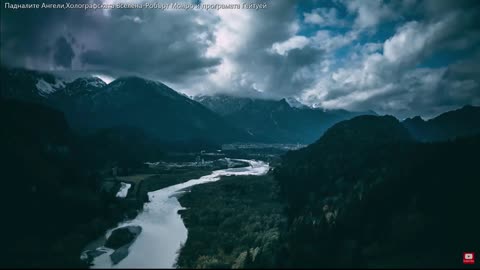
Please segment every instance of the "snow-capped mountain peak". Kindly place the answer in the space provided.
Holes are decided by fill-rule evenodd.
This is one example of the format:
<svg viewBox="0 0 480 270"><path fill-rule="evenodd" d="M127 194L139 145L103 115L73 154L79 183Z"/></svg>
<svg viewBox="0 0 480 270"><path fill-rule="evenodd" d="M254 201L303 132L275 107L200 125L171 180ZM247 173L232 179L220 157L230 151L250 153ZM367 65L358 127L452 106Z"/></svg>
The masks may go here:
<svg viewBox="0 0 480 270"><path fill-rule="evenodd" d="M75 86L79 87L83 87L89 89L87 90L91 90L97 88L101 88L107 85L104 81L97 77L83 77L79 78L70 83L71 86L75 85Z"/></svg>

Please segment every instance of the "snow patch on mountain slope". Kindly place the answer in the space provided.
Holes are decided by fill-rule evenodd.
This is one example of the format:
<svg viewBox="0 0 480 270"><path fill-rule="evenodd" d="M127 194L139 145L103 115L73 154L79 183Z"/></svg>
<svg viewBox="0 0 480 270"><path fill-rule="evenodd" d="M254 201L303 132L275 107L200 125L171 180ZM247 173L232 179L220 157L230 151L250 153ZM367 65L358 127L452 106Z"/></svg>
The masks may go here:
<svg viewBox="0 0 480 270"><path fill-rule="evenodd" d="M132 184L128 183L121 182L121 187L118 192L117 191L116 197L123 198L125 198L127 196L128 192L129 188L130 190L131 185Z"/></svg>
<svg viewBox="0 0 480 270"><path fill-rule="evenodd" d="M288 103L290 107L295 108L308 108L308 106L304 104L296 98L292 97L288 97L286 98L285 99L287 103Z"/></svg>
<svg viewBox="0 0 480 270"><path fill-rule="evenodd" d="M37 88L40 94L40 95L45 96L49 95L55 92L60 89L64 88L65 87L65 83L63 81L56 79L55 84L52 84L47 82L43 79L39 79L36 84L36 88Z"/></svg>
<svg viewBox="0 0 480 270"><path fill-rule="evenodd" d="M101 88L107 85L107 83L100 78L96 77L92 77L92 78L84 78L86 86L91 86L97 88Z"/></svg>

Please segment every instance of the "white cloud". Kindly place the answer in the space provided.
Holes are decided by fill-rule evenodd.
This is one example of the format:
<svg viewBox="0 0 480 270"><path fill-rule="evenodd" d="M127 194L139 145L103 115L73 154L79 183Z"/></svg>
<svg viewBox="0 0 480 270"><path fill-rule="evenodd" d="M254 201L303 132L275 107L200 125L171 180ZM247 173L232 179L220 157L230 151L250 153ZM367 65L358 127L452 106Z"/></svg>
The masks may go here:
<svg viewBox="0 0 480 270"><path fill-rule="evenodd" d="M447 26L451 17L436 23L426 25L415 21L407 23L399 29L395 35L387 40L384 44L384 48L383 49L385 58L391 62L400 62L415 61L421 54L426 53L426 50L430 50L441 37L443 33L442 32L447 30Z"/></svg>
<svg viewBox="0 0 480 270"><path fill-rule="evenodd" d="M397 29L396 33L383 43L367 43L353 48L355 52L347 64L328 73L320 75L313 87L304 90L301 96L302 102L326 108L345 108L353 110L362 110L373 109L380 113L396 113L400 116L411 116L420 112L426 115L431 115L446 109L438 104L444 103L455 104L469 102L466 97L479 96L472 91L478 90L479 85L477 81L447 78L446 68L421 68L415 67L438 48L442 48L447 36L454 30L456 16L445 16L442 20L428 23L415 21L406 23ZM334 48L338 46L329 45L334 40L328 32L321 32L317 34L317 39L326 41L324 48Z"/></svg>
<svg viewBox="0 0 480 270"><path fill-rule="evenodd" d="M296 2L288 1L271 1L267 9L261 11L244 9L240 10L215 10L209 11L214 25L213 42L207 50L206 55L213 58L217 57L222 59L220 65L210 71L208 76L191 78L188 82L176 85L181 90L190 94L224 92L239 95L260 95L260 93L271 96L280 95L282 91L296 91L300 89L291 87L305 78L305 70L301 69L304 64L306 56L300 55L297 50L307 50L309 41L307 37L297 36L297 32L300 28L294 8ZM310 58L315 60L315 54ZM275 85L284 80L280 85ZM294 56L290 55L293 51Z"/></svg>
<svg viewBox="0 0 480 270"><path fill-rule="evenodd" d="M348 32L344 34L335 34L331 31L327 30L319 30L312 38L313 44L317 47L328 52L331 52L342 47L350 44L358 38L359 32L354 30Z"/></svg>
<svg viewBox="0 0 480 270"><path fill-rule="evenodd" d="M270 50L271 51L281 55L283 55L287 54L289 50L296 49L302 49L310 43L310 39L307 38L303 36L294 36L289 39L283 42L277 42L273 44Z"/></svg>
<svg viewBox="0 0 480 270"><path fill-rule="evenodd" d="M338 13L336 9L334 8L318 8L313 10L309 13L307 12L303 13L304 18L304 22L308 24L313 24L323 26L341 26L345 24L345 22L338 17Z"/></svg>
<svg viewBox="0 0 480 270"><path fill-rule="evenodd" d="M389 19L395 17L395 13L389 5L385 3L381 0L345 0L343 1L349 12L357 15L355 21L355 25L360 28L365 28L377 26L381 21Z"/></svg>

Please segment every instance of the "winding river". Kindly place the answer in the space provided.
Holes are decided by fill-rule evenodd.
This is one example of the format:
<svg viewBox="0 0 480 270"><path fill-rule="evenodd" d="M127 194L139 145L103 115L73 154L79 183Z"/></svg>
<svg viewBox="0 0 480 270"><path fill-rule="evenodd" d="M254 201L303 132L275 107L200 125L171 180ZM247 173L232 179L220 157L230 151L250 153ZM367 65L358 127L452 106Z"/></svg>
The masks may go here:
<svg viewBox="0 0 480 270"><path fill-rule="evenodd" d="M98 249L108 251L94 259L92 268L173 268L181 245L187 240L188 232L177 210L183 209L176 196L182 192L187 188L200 184L218 181L223 176L250 175L262 175L267 173L269 169L269 165L263 161L245 160L238 160L249 163L249 166L240 168L232 168L213 171L210 175L205 176L148 193L150 201L144 205L144 209L135 219L121 223L115 228L107 232L107 237L110 235L111 231L117 228L133 225L137 225L142 227L142 231L134 243L130 246L128 256L117 264L113 266L109 256L114 251L103 247Z"/></svg>

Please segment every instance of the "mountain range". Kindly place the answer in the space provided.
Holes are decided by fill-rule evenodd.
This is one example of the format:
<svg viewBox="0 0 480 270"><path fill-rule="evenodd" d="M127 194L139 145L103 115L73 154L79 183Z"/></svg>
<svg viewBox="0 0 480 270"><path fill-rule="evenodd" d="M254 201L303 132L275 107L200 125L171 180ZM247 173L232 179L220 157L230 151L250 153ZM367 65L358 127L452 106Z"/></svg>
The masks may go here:
<svg viewBox="0 0 480 270"><path fill-rule="evenodd" d="M292 99L270 100L248 98L234 97L223 95L218 95L214 96L200 96L195 99L213 111L216 112L235 125L254 137L262 141L280 143L311 143L317 139L332 125L343 120L349 119L355 116L366 114L376 114L373 112L351 112L344 110L326 110L311 108L305 105L300 104L297 100Z"/></svg>
<svg viewBox="0 0 480 270"><path fill-rule="evenodd" d="M98 78L79 78L71 82L65 82L49 74L39 72L17 69L11 70L3 68L1 73L2 83L1 97L39 103L58 109L64 113L69 123L73 129L82 133L90 133L103 128L112 128L125 127L142 129L149 136L163 142L208 141L215 143L235 141L250 140L249 135L229 124L220 116L194 101L161 83L134 77L125 77L119 78L107 85Z"/></svg>
<svg viewBox="0 0 480 270"><path fill-rule="evenodd" d="M347 120L360 115L376 115L374 111L354 112L339 109L329 110L309 107L290 97L278 100L260 99L223 95L188 97L159 82L136 77L121 77L108 84L96 77L81 77L69 82L49 73L22 69L13 69L2 67L0 72L1 84L0 98L11 99L39 103L62 111L72 129L81 134L90 134L102 129L110 129L110 132L135 128L141 130L145 135L166 145L175 143L188 144L195 142L203 145L239 142L288 143L308 144L314 142L329 128L340 121ZM406 119L402 123L415 139L422 141L438 141L478 133L480 129L476 123L480 113L479 107L467 106L458 110L445 113L426 122L419 117Z"/></svg>

